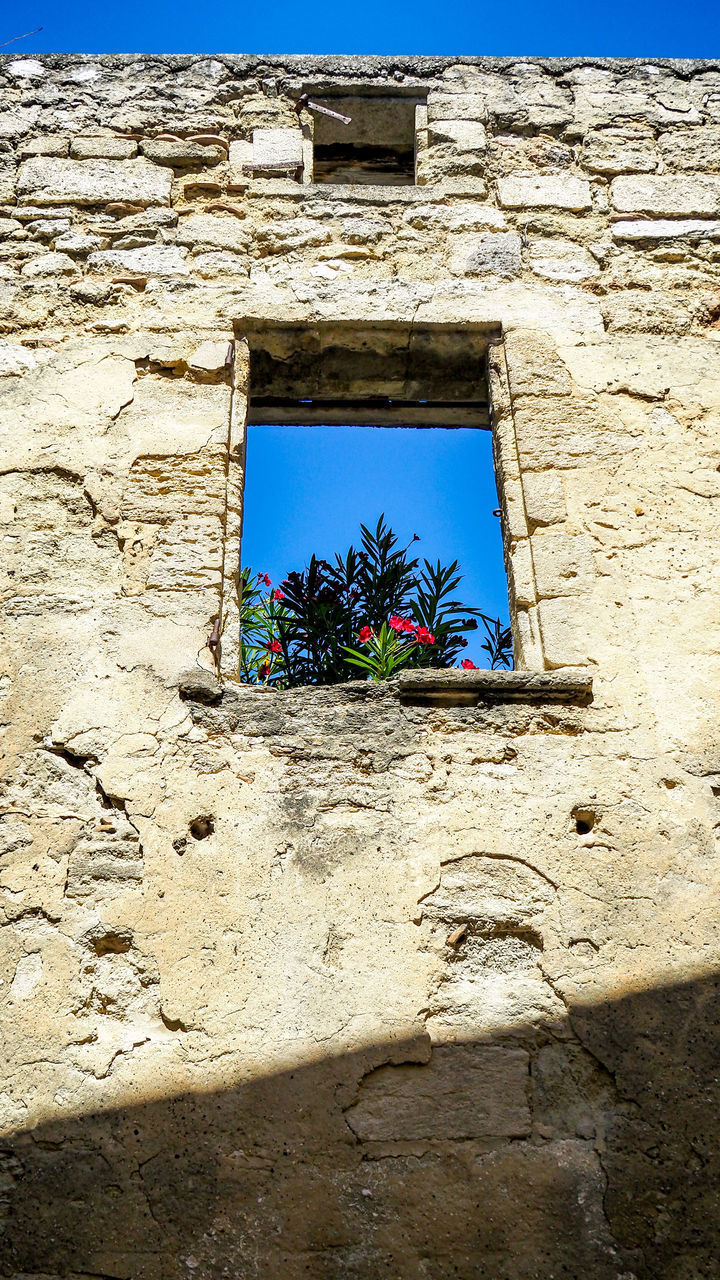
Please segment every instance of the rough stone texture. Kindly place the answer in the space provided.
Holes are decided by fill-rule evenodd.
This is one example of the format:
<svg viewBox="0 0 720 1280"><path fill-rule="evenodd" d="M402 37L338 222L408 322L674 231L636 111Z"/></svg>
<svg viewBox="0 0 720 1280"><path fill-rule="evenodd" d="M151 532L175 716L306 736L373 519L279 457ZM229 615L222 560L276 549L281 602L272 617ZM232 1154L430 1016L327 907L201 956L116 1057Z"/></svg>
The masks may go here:
<svg viewBox="0 0 720 1280"><path fill-rule="evenodd" d="M20 167L17 178L18 195L41 205L52 205L62 202L80 205L106 204L115 201L127 201L145 205L168 203L170 191L170 177L141 160L129 160L123 163L111 160L79 161L39 157L25 161Z"/></svg>
<svg viewBox="0 0 720 1280"><path fill-rule="evenodd" d="M518 208L533 207L554 208L570 210L584 210L590 207L590 184L581 178L523 174L517 174L512 177L499 179L497 186L499 203L504 208Z"/></svg>
<svg viewBox="0 0 720 1280"><path fill-rule="evenodd" d="M520 236L510 232L489 232L480 235L470 236L462 238L458 251L451 262L451 270L468 275L493 274L506 277L519 276L521 269L521 252L522 244Z"/></svg>
<svg viewBox="0 0 720 1280"><path fill-rule="evenodd" d="M0 397L3 651L0 663L3 739L0 881L4 1070L0 1087L1 1273L16 1280L216 1280L220 1277L476 1280L711 1280L720 1250L718 904L720 614L718 610L720 337L719 63L658 60L58 56L0 59ZM258 326L305 326L306 356L323 327L362 347L369 326L426 342L443 360L460 334L484 347L518 670L274 694L237 685L234 588L241 525L248 356ZM246 173L256 133L298 129L293 104L302 87L348 95L359 84L382 96L397 87L419 98L417 186L324 185ZM217 668L207 642L219 617Z"/></svg>
<svg viewBox="0 0 720 1280"><path fill-rule="evenodd" d="M720 177L696 175L664 176L645 177L619 177L612 182L611 197L614 208L622 212L643 212L654 215L720 215Z"/></svg>

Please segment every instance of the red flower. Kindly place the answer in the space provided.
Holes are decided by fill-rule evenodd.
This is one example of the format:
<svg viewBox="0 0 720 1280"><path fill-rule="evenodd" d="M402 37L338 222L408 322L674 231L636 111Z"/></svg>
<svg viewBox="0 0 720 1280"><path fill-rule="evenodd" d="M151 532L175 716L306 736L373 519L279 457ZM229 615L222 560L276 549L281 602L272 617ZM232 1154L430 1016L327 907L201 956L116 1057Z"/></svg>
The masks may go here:
<svg viewBox="0 0 720 1280"><path fill-rule="evenodd" d="M274 589L276 590L272 593L272 600L275 601L283 600L285 597L285 593L278 589Z"/></svg>
<svg viewBox="0 0 720 1280"><path fill-rule="evenodd" d="M271 586L271 580L267 573L261 572L257 574L257 579L258 583L262 583L267 587Z"/></svg>
<svg viewBox="0 0 720 1280"><path fill-rule="evenodd" d="M389 627L398 633L414 633L416 628L410 620L393 615L388 622Z"/></svg>
<svg viewBox="0 0 720 1280"><path fill-rule="evenodd" d="M369 642L374 637L374 632L370 626L366 624L360 631L358 635L359 642L365 644Z"/></svg>
<svg viewBox="0 0 720 1280"><path fill-rule="evenodd" d="M425 626L418 626L415 631L417 642L424 645L431 645L435 643L435 637Z"/></svg>
<svg viewBox="0 0 720 1280"><path fill-rule="evenodd" d="M461 665L462 669L469 670L478 670L477 666L471 660L466 658L462 661Z"/></svg>
<svg viewBox="0 0 720 1280"><path fill-rule="evenodd" d="M260 666L258 670L258 675L260 679L265 679L268 675L270 670L270 666L267 662L263 662Z"/></svg>
<svg viewBox="0 0 720 1280"><path fill-rule="evenodd" d="M268 642L265 646L271 653L276 654L280 654L282 651L282 647L279 641L275 640Z"/></svg>

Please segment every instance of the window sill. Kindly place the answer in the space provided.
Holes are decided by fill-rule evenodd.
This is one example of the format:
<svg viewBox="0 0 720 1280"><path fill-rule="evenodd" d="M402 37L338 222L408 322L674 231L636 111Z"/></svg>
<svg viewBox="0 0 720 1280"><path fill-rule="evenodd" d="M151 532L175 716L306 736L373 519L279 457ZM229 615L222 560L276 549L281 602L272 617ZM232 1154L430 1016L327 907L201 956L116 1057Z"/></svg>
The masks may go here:
<svg viewBox="0 0 720 1280"><path fill-rule="evenodd" d="M354 700L366 697L371 700L386 692L396 695L402 703L416 705L471 706L508 703L543 704L550 703L586 705L592 701L592 676L584 669L566 668L550 672L437 670L404 671L387 683L361 682L331 686L308 686L290 691L285 696L316 694L334 700L350 697ZM232 683L223 685L209 670L195 668L182 674L178 682L181 699L211 705L220 702L224 694L250 693L266 696L278 692L268 687Z"/></svg>
<svg viewBox="0 0 720 1280"><path fill-rule="evenodd" d="M549 672L483 670L465 671L455 669L406 671L402 672L391 682L402 702L454 705L476 705L480 703L557 703L585 705L592 701L592 677L585 669L568 668Z"/></svg>

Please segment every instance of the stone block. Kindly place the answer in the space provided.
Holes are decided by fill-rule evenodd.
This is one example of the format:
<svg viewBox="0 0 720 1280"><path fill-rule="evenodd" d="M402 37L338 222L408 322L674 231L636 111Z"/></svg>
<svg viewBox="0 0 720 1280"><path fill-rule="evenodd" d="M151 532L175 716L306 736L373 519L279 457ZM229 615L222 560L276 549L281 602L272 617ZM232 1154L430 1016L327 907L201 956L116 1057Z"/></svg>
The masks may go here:
<svg viewBox="0 0 720 1280"><path fill-rule="evenodd" d="M587 663L592 627L586 601L565 597L540 600L537 607L537 616L541 634L544 659L550 670L565 666L579 666Z"/></svg>
<svg viewBox="0 0 720 1280"><path fill-rule="evenodd" d="M662 216L703 215L720 216L720 177L693 174L687 176L657 175L641 177L621 176L614 179L611 185L611 199L614 208L620 212L649 214Z"/></svg>
<svg viewBox="0 0 720 1280"><path fill-rule="evenodd" d="M221 250L214 250L206 252L201 252L193 256L192 263L193 270L203 279L210 279L220 276L230 276L248 278L249 274L249 260L234 253Z"/></svg>
<svg viewBox="0 0 720 1280"><path fill-rule="evenodd" d="M591 207L590 185L587 180L571 176L531 174L515 174L498 180L497 187L499 204L505 208L557 208L583 212Z"/></svg>
<svg viewBox="0 0 720 1280"><path fill-rule="evenodd" d="M70 156L76 160L95 159L115 159L122 160L134 157L137 152L137 144L133 139L116 136L89 135L73 138L70 144Z"/></svg>
<svg viewBox="0 0 720 1280"><path fill-rule="evenodd" d="M63 252L49 252L32 259L23 265L22 272L24 276L32 278L44 276L69 275L78 275L78 268L73 259Z"/></svg>
<svg viewBox="0 0 720 1280"><path fill-rule="evenodd" d="M523 470L560 469L576 467L580 462L598 465L618 462L621 457L636 447L616 413L612 413L594 397L585 399L573 396L565 397L540 394L521 398L514 406L514 419L520 460Z"/></svg>
<svg viewBox="0 0 720 1280"><path fill-rule="evenodd" d="M440 230L450 232L456 232L489 228L501 229L506 227L506 219L503 213L493 206L476 203L463 202L451 205L437 204L411 207L403 212L403 221L418 230Z"/></svg>
<svg viewBox="0 0 720 1280"><path fill-rule="evenodd" d="M636 172L653 172L658 166L658 155L654 135L648 130L642 131L628 127L594 131L586 135L580 154L580 163L587 169L596 173L611 175Z"/></svg>
<svg viewBox="0 0 720 1280"><path fill-rule="evenodd" d="M51 135L28 140L18 148L19 158L24 159L36 156L67 157L69 148L69 142L67 138Z"/></svg>
<svg viewBox="0 0 720 1280"><path fill-rule="evenodd" d="M96 160L81 161L58 158L34 157L22 163L18 172L17 189L22 201L43 205L65 203L83 206L119 202L147 205L169 204L172 174L142 159L131 159L126 161Z"/></svg>
<svg viewBox="0 0 720 1280"><path fill-rule="evenodd" d="M479 122L460 119L449 119L441 121L437 121L429 126L428 137L430 145L443 144L450 144L459 151L473 153L487 151L487 137L484 125Z"/></svg>
<svg viewBox="0 0 720 1280"><path fill-rule="evenodd" d="M428 1065L383 1066L366 1077L361 1086L359 1100L344 1114L351 1129L361 1141L459 1140L473 1138L503 1137L514 1138L527 1136L530 1125L526 1088L529 1055L522 1049L477 1045L446 1045L435 1047Z"/></svg>
<svg viewBox="0 0 720 1280"><path fill-rule="evenodd" d="M10 203L14 200L16 170L14 164L5 164L0 161L0 203Z"/></svg>
<svg viewBox="0 0 720 1280"><path fill-rule="evenodd" d="M205 246L244 253L250 241L250 234L243 221L234 216L224 216L208 214L188 215L179 222L175 237L178 243L187 246Z"/></svg>
<svg viewBox="0 0 720 1280"><path fill-rule="evenodd" d="M533 566L529 539L523 538L513 544L510 559L511 587L516 607L527 608L535 604L535 595Z"/></svg>
<svg viewBox="0 0 720 1280"><path fill-rule="evenodd" d="M465 121L486 122L488 113L486 100L482 95L467 93L452 94L448 93L431 92L428 96L427 103L427 117L430 124L447 120L455 121L460 120Z"/></svg>
<svg viewBox="0 0 720 1280"><path fill-rule="evenodd" d="M379 242L384 234L390 231L390 224L386 221L377 219L360 217L346 218L342 223L342 239L352 245L360 245L375 244Z"/></svg>
<svg viewBox="0 0 720 1280"><path fill-rule="evenodd" d="M529 265L535 274L546 279L572 282L590 279L600 274L598 263L586 249L572 241L557 239L538 239L530 242L527 256Z"/></svg>
<svg viewBox="0 0 720 1280"><path fill-rule="evenodd" d="M286 165L290 168L299 167L303 163L302 134L300 129L287 128L253 129L252 152L252 164L257 165Z"/></svg>
<svg viewBox="0 0 720 1280"><path fill-rule="evenodd" d="M26 228L31 239L49 242L58 236L69 230L71 224L69 219L41 219L28 224Z"/></svg>
<svg viewBox="0 0 720 1280"><path fill-rule="evenodd" d="M451 259L451 270L458 274L470 275L496 275L504 277L518 276L521 269L521 254L522 248L520 236L512 232L488 232L480 235L462 237L460 246Z"/></svg>
<svg viewBox="0 0 720 1280"><path fill-rule="evenodd" d="M18 220L11 218L0 217L0 240L4 240L10 236L16 231L21 230L22 225Z"/></svg>
<svg viewBox="0 0 720 1280"><path fill-rule="evenodd" d="M564 521L567 516L562 477L552 470L542 472L524 472L522 479L527 520L531 530L537 527L549 525Z"/></svg>
<svg viewBox="0 0 720 1280"><path fill-rule="evenodd" d="M88 259L88 266L94 270L153 276L187 275L189 271L184 251L174 246L153 246L128 250L113 250L93 252Z"/></svg>
<svg viewBox="0 0 720 1280"><path fill-rule="evenodd" d="M182 699L209 705L218 703L222 697L222 685L213 672L197 666L188 669L180 674L178 680L178 692Z"/></svg>
<svg viewBox="0 0 720 1280"><path fill-rule="evenodd" d="M702 171L720 171L720 125L708 125L691 129L671 129L661 135L658 141L659 152L667 168L676 169Z"/></svg>
<svg viewBox="0 0 720 1280"><path fill-rule="evenodd" d="M687 238L692 240L713 239L720 239L720 220L680 219L661 219L655 220L643 219L639 220L618 221L612 225L612 238L619 242L626 241L647 242Z"/></svg>
<svg viewBox="0 0 720 1280"><path fill-rule="evenodd" d="M487 188L482 179L485 165L485 150L462 150L452 142L438 142L427 148L418 159L418 185L435 185L442 183L445 191L467 196L473 196L480 201L487 195Z"/></svg>
<svg viewBox="0 0 720 1280"><path fill-rule="evenodd" d="M551 339L545 334L529 330L517 330L508 335L506 353L511 394L515 398L525 396L569 396L572 388L570 376Z"/></svg>
<svg viewBox="0 0 720 1280"><path fill-rule="evenodd" d="M17 107L0 112L0 138L18 138L23 136L35 126L39 116L39 110L38 106L25 107L15 106ZM46 140L50 142L54 139L50 138Z"/></svg>
<svg viewBox="0 0 720 1280"><path fill-rule="evenodd" d="M213 166L225 159L227 153L224 147L218 144L206 145L186 139L151 139L142 143L141 148L143 155L157 165L181 168L189 166Z"/></svg>
<svg viewBox="0 0 720 1280"><path fill-rule="evenodd" d="M694 317L693 307L684 294L678 297L654 295L650 306L648 300L649 296L645 291L626 290L616 296L603 298L601 304L603 317L607 331L611 333L632 332L683 335L691 329ZM703 300L695 295L694 306L702 312Z"/></svg>
<svg viewBox="0 0 720 1280"><path fill-rule="evenodd" d="M569 595L587 594L588 586L594 575L594 565L589 542L585 535L579 534L571 536L561 529L549 529L533 538L533 553L536 587L539 598L552 598Z"/></svg>
<svg viewBox="0 0 720 1280"><path fill-rule="evenodd" d="M257 232L255 242L263 253L274 253L289 252L293 250L318 246L328 243L332 237L330 229L320 221L305 217L293 217L264 224Z"/></svg>
<svg viewBox="0 0 720 1280"><path fill-rule="evenodd" d="M99 236L70 231L59 236L54 243L55 249L66 253L83 254L102 249L108 242Z"/></svg>
<svg viewBox="0 0 720 1280"><path fill-rule="evenodd" d="M202 343L193 353L189 361L189 368L204 372L220 372L227 368L232 358L232 346L227 340L217 341L209 339Z"/></svg>
<svg viewBox="0 0 720 1280"><path fill-rule="evenodd" d="M250 176L243 172L243 166L253 164L253 147L252 142L243 139L232 141L229 148L229 179L231 185L247 185Z"/></svg>

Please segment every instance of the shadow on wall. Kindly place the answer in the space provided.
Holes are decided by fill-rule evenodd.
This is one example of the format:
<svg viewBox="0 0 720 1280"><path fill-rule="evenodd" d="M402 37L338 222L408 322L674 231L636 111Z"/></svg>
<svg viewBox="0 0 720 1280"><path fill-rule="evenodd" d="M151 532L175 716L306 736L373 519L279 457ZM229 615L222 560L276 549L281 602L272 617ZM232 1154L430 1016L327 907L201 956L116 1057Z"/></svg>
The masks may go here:
<svg viewBox="0 0 720 1280"><path fill-rule="evenodd" d="M482 1278L489 1280L634 1280L697 1280L717 1276L720 1239L718 1130L720 1123L718 980L711 978L635 994L605 1005L574 1007L565 1025L517 1028L492 1038L429 1048L426 1041L378 1045L212 1094L193 1094L69 1120L18 1135L5 1151L3 1170L10 1210L0 1258L5 1276L161 1280L260 1277L340 1280Z"/></svg>

